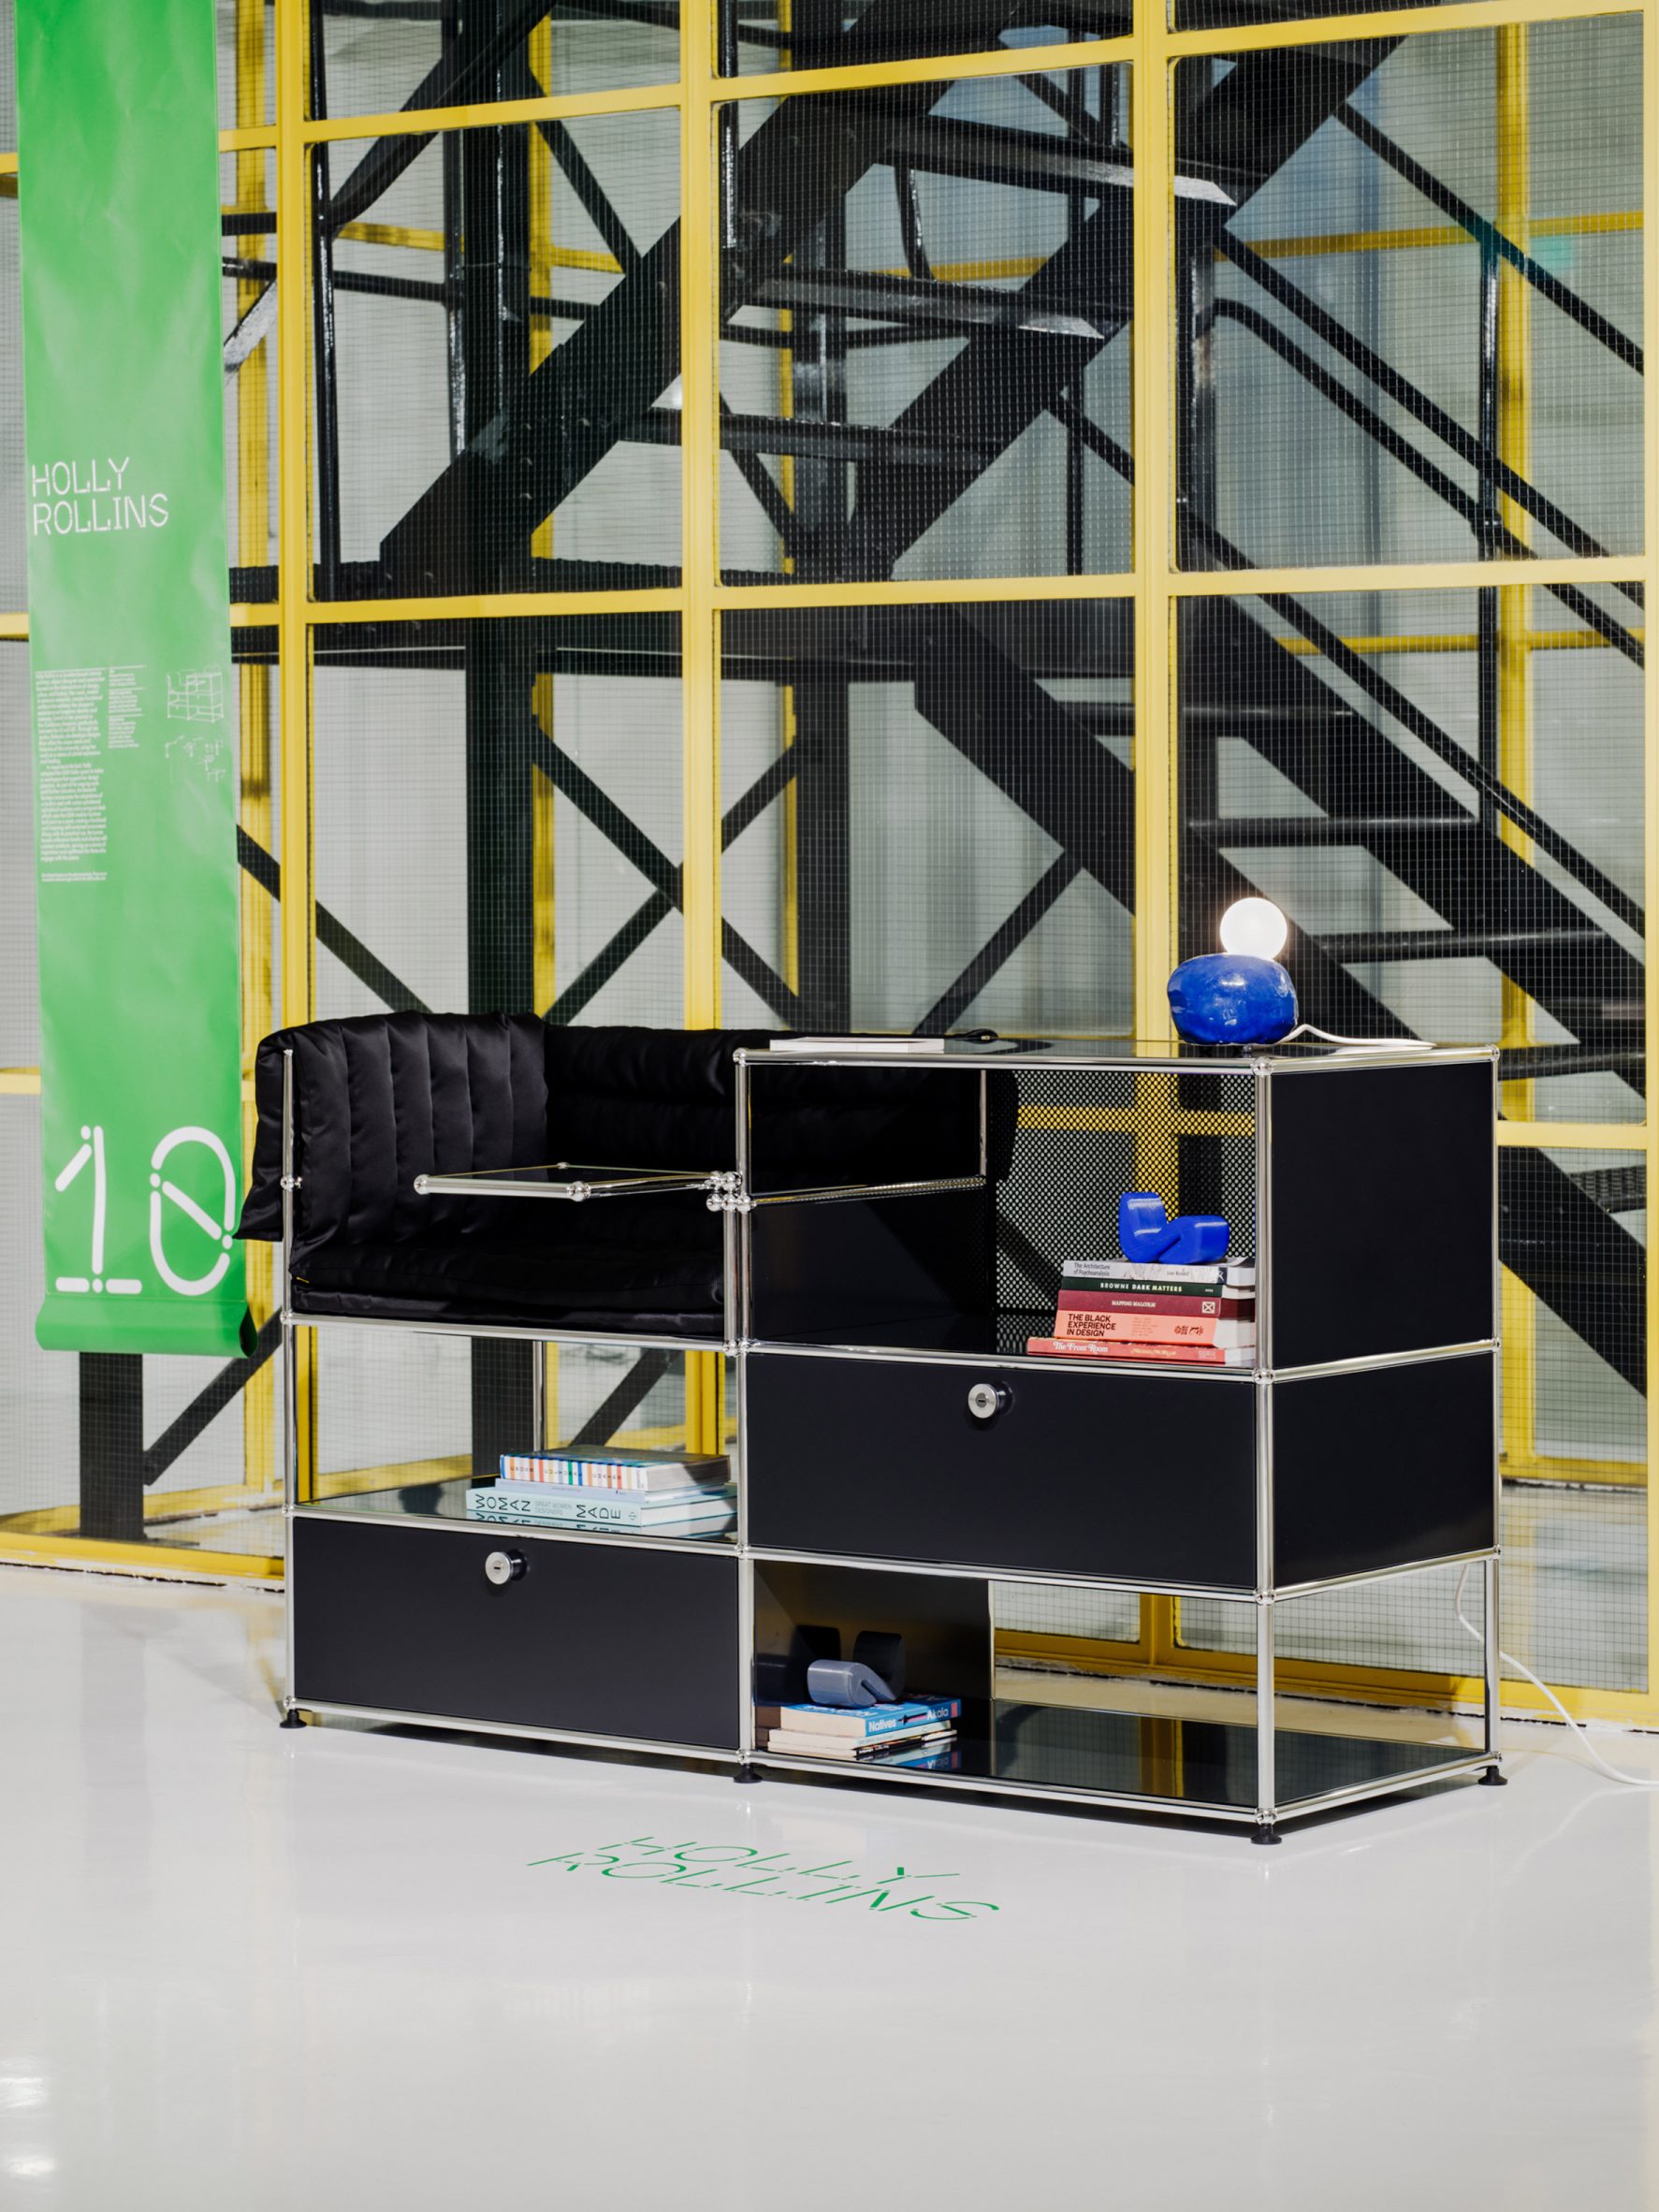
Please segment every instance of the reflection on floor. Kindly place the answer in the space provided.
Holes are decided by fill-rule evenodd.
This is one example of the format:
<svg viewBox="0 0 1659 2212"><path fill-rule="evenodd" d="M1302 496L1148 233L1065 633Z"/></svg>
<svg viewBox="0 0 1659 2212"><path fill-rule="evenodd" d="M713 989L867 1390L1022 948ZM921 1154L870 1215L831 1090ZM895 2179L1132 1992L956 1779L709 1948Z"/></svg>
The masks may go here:
<svg viewBox="0 0 1659 2212"><path fill-rule="evenodd" d="M1454 1786L1295 1831L1263 1853L1237 1834L776 1780L741 1791L721 1775L471 1741L274 1725L282 1607L275 1596L8 1568L0 1594L0 2205L106 2212L293 2212L296 2207L504 2212L845 2212L849 2205L992 2212L1037 2201L1155 2211L1209 2202L1248 2212L1483 2212L1579 2204L1625 2212L1659 2203L1659 2111L1654 2074L1659 1803L1597 1779L1555 1728L1511 1726L1509 1789ZM1617 1737L1615 1757L1659 1772L1659 1741Z"/></svg>

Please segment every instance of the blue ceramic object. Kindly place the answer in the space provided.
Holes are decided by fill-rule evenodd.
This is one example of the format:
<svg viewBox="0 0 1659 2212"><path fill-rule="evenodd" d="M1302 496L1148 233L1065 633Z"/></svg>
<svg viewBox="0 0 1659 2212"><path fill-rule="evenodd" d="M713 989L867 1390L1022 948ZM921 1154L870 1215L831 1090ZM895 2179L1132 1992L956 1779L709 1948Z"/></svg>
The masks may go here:
<svg viewBox="0 0 1659 2212"><path fill-rule="evenodd" d="M1125 1193L1120 1197L1118 1220L1120 1246L1124 1259L1144 1264L1207 1264L1223 1259L1228 1251L1230 1230L1225 1218L1189 1215L1167 1218L1163 1199L1156 1193Z"/></svg>
<svg viewBox="0 0 1659 2212"><path fill-rule="evenodd" d="M1298 1024L1298 1008L1291 978L1278 962L1259 957L1223 953L1193 958L1179 965L1169 978L1168 994L1175 1026L1182 1038L1196 1042L1242 1045L1278 1041Z"/></svg>

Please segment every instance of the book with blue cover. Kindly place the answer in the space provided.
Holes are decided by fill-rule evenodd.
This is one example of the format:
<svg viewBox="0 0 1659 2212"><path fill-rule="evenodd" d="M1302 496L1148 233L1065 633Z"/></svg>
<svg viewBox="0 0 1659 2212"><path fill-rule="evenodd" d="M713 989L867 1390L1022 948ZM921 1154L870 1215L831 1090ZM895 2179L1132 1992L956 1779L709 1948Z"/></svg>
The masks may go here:
<svg viewBox="0 0 1659 2212"><path fill-rule="evenodd" d="M789 1732L867 1740L953 1724L961 1716L961 1701L953 1697L877 1704L864 1708L833 1707L813 1703L786 1705L773 1710L777 1717L769 1723Z"/></svg>

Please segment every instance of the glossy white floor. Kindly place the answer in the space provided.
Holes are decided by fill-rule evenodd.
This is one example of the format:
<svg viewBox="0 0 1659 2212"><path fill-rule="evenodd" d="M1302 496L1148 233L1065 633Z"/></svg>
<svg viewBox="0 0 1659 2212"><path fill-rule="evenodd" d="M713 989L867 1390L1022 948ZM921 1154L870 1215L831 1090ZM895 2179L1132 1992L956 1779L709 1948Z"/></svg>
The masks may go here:
<svg viewBox="0 0 1659 2212"><path fill-rule="evenodd" d="M1072 2205L1331 2212L1644 2209L1659 2203L1659 1798L1599 1780L1555 1729L1512 1728L1509 1789L1456 1788L1299 1830L1265 1852L1238 1836L772 1782L745 1791L722 1778L500 1747L276 1726L271 1700L281 1609L270 1596L0 1569L0 2205L94 2212L802 2212ZM1620 1763L1659 1771L1659 1741L1608 1738Z"/></svg>

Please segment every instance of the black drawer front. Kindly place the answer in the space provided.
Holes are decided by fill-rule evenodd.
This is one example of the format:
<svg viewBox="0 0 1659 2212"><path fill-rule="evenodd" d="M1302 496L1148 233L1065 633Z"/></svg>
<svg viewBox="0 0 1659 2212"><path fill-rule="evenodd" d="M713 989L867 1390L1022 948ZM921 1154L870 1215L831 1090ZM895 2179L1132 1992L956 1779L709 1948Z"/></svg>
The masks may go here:
<svg viewBox="0 0 1659 2212"><path fill-rule="evenodd" d="M738 1693L736 1562L731 1558L535 1538L518 1531L466 1532L298 1518L293 1527L296 1698L714 1748L736 1746ZM485 1577L485 1560L493 1550L517 1551L528 1564L523 1577L498 1588Z"/></svg>
<svg viewBox="0 0 1659 2212"><path fill-rule="evenodd" d="M1273 1393L1274 1572L1279 1585L1359 1574L1419 1560L1483 1550L1496 1541L1494 1355L1481 1354L1286 1381Z"/></svg>
<svg viewBox="0 0 1659 2212"><path fill-rule="evenodd" d="M1216 1377L1108 1375L1086 1371L755 1353L747 1360L746 1442L749 1541L759 1547L1212 1586L1255 1587L1255 1386ZM967 1407L970 1387L983 1381L1007 1390L1010 1403L989 1421L976 1420Z"/></svg>

